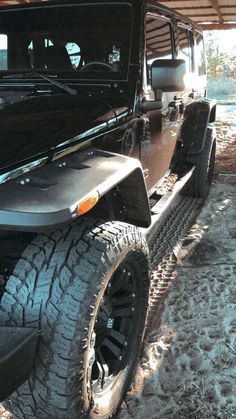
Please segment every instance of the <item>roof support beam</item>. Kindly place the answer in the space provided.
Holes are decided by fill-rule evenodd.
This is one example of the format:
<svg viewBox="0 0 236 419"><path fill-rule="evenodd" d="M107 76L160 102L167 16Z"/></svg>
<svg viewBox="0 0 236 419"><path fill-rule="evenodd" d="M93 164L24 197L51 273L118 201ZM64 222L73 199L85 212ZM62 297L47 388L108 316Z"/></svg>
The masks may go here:
<svg viewBox="0 0 236 419"><path fill-rule="evenodd" d="M198 23L204 31L205 30L223 30L232 29L236 29L236 23L222 23L208 24L204 24Z"/></svg>
<svg viewBox="0 0 236 419"><path fill-rule="evenodd" d="M212 19L210 19L210 21L213 21L214 23L214 20L217 21L217 19L213 19L218 17L214 14L205 12L206 13L201 13L197 14L187 13L186 16L197 21L198 18L202 18L207 17L205 18L212 17ZM236 20L236 12L234 13L227 13L227 18L228 16L232 17L231 21L232 21ZM209 20L208 18L207 21L209 21ZM223 23L222 21L221 23Z"/></svg>
<svg viewBox="0 0 236 419"><path fill-rule="evenodd" d="M160 2L165 4L166 3L172 2L173 3L179 2L183 3L184 2L189 2L187 3L191 2L195 2L196 4L196 0L161 0Z"/></svg>
<svg viewBox="0 0 236 419"><path fill-rule="evenodd" d="M217 0L208 0L208 1L212 7L217 13L221 24L222 23L223 23L224 20L222 14Z"/></svg>
<svg viewBox="0 0 236 419"><path fill-rule="evenodd" d="M208 30L229 29L236 28L236 5L235 0L227 0L229 4L220 4L219 1L221 0L203 0L199 1L193 0L158 0L163 4L172 8L174 8L183 14L183 15L193 19L193 21L199 24L204 30Z"/></svg>
<svg viewBox="0 0 236 419"><path fill-rule="evenodd" d="M182 11L187 10L195 11L208 10L212 10L211 6L209 5L207 6L194 6L196 7L191 6L179 7L177 9ZM233 10L235 9L235 13L236 11L236 4L234 5L220 6L220 9L224 9L222 8Z"/></svg>

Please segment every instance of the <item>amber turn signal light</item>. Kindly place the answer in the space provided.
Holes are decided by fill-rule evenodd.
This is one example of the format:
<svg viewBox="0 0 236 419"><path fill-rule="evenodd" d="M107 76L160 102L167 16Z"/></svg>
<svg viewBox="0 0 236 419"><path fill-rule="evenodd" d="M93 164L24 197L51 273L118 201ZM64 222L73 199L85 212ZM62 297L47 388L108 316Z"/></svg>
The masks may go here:
<svg viewBox="0 0 236 419"><path fill-rule="evenodd" d="M94 193L90 195L87 199L81 202L77 207L77 214L80 216L86 213L92 209L97 203L99 199L99 195L98 191L95 191Z"/></svg>

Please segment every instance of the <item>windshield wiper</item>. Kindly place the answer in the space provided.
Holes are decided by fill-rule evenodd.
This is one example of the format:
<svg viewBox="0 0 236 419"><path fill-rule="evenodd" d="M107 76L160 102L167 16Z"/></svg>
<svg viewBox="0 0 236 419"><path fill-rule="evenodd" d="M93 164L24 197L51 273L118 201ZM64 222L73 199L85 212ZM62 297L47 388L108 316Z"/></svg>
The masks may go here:
<svg viewBox="0 0 236 419"><path fill-rule="evenodd" d="M37 76L43 79L44 79L50 83L67 92L73 95L77 95L79 93L76 90L63 83L60 82L45 75L37 72L30 73L33 75L35 74Z"/></svg>
<svg viewBox="0 0 236 419"><path fill-rule="evenodd" d="M35 71L31 72L27 72L23 71L25 72L20 73L20 77L21 76L26 76L24 77L31 76L36 76L45 80L72 95L77 95L78 93L75 89L71 88L67 85L56 80L51 78L51 77L45 75L37 72ZM7 79L11 79L16 78L19 74L10 74L12 75L5 75L1 78Z"/></svg>

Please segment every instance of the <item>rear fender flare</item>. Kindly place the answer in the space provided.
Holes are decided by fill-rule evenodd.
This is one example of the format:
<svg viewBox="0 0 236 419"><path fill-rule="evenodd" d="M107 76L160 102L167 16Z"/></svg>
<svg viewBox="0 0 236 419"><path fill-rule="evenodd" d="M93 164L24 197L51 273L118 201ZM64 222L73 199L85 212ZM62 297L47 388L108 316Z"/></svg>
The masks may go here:
<svg viewBox="0 0 236 419"><path fill-rule="evenodd" d="M179 140L182 146L182 152L188 155L201 153L204 147L206 139L206 135L208 126L215 121L216 113L216 100L213 100L204 98L192 102L186 106L184 114L183 121L180 133Z"/></svg>

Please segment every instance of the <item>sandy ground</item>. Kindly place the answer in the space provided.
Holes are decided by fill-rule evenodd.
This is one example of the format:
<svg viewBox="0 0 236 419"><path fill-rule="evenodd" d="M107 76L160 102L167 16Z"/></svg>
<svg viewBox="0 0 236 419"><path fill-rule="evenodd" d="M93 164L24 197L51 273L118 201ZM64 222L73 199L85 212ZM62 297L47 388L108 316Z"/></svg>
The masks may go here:
<svg viewBox="0 0 236 419"><path fill-rule="evenodd" d="M128 418L141 419L148 417L152 419L178 419L191 418L195 419L216 418L228 419L236 416L236 249L235 245L236 233L236 176L225 176L219 175L215 179L210 196L185 240L184 258L180 258L172 286L164 301L161 317L156 319L157 328L154 323L146 340L144 352L139 364L133 385L121 410L118 417L124 419Z"/></svg>
<svg viewBox="0 0 236 419"><path fill-rule="evenodd" d="M217 143L216 166L216 172L236 172L236 106L228 106L218 105L217 110L217 119L216 123L217 137Z"/></svg>
<svg viewBox="0 0 236 419"><path fill-rule="evenodd" d="M132 386L117 416L118 419L143 419L147 417L151 419L203 419L207 418L226 419L236 417L236 289L235 285L236 275L236 150L236 107L220 107L217 118L217 155L214 180L210 195L194 225L185 238L185 247L178 261L175 278L171 287L163 302L163 306L154 320L145 341L145 345ZM12 417L0 407L0 419L8 419Z"/></svg>

